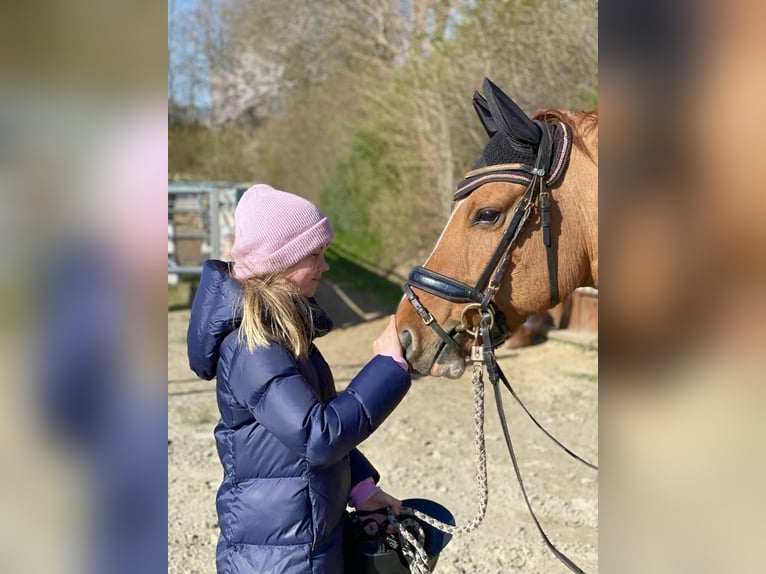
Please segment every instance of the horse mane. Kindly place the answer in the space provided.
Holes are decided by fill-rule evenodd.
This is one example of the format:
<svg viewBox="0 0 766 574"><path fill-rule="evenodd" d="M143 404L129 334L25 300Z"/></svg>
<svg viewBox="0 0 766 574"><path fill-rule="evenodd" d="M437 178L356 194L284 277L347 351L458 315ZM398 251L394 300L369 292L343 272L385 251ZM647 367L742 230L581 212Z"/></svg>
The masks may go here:
<svg viewBox="0 0 766 574"><path fill-rule="evenodd" d="M585 145L584 136L588 135L598 128L598 109L574 113L555 108L549 108L538 111L535 115L533 119L545 122L562 122L570 128L573 135L573 145L593 160L592 155Z"/></svg>

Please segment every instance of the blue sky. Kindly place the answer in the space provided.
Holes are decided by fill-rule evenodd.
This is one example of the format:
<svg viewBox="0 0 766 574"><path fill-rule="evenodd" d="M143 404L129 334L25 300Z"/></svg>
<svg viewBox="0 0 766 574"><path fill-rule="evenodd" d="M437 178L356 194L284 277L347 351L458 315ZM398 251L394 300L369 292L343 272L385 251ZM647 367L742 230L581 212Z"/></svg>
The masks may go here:
<svg viewBox="0 0 766 574"><path fill-rule="evenodd" d="M170 0L168 4L168 12L169 32L168 37L169 77L172 70L176 90L175 97L179 104L188 105L193 102L197 107L209 107L211 103L209 88L206 81L206 73L204 60L195 58L195 48L192 42L186 40L184 34L178 33L171 35L170 26L173 21L177 22L182 15L196 8L199 0ZM195 60L195 73L190 72L187 63ZM168 98L170 98L170 77L169 79ZM196 85L191 87L196 74Z"/></svg>

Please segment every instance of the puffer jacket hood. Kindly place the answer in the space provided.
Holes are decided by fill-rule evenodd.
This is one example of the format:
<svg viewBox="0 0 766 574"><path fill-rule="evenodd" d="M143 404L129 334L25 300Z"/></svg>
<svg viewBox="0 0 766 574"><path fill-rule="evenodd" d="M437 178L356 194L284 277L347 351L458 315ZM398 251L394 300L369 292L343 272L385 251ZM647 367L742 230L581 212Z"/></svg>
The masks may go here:
<svg viewBox="0 0 766 574"><path fill-rule="evenodd" d="M204 264L199 286L193 302L191 316L187 334L189 363L192 370L200 377L208 381L215 377L220 354L221 342L240 325L242 318L242 289L240 284L232 275L229 263L216 260L207 260ZM327 314L319 307L314 298L310 298L309 303L313 320L315 337L323 336L332 329L333 323Z"/></svg>
<svg viewBox="0 0 766 574"><path fill-rule="evenodd" d="M240 325L242 314L241 302L242 292L240 284L230 275L229 264L222 261L208 260L204 264L199 286L192 305L191 318L187 334L189 363L192 370L200 377L206 380L210 380L215 377L220 354L220 346L225 337Z"/></svg>

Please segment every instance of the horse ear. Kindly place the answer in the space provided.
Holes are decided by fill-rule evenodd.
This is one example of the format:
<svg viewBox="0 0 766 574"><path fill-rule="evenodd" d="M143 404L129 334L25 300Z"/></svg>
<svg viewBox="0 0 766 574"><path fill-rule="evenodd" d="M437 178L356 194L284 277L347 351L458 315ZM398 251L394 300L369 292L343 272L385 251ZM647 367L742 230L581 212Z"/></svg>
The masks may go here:
<svg viewBox="0 0 766 574"><path fill-rule="evenodd" d="M486 77L483 84L483 90L489 110L496 123L500 129L521 142L535 145L539 143L541 135L539 130L532 121L515 102Z"/></svg>
<svg viewBox="0 0 766 574"><path fill-rule="evenodd" d="M498 131L497 124L493 118L484 96L478 92L475 92L473 98L473 105L481 122L490 138Z"/></svg>

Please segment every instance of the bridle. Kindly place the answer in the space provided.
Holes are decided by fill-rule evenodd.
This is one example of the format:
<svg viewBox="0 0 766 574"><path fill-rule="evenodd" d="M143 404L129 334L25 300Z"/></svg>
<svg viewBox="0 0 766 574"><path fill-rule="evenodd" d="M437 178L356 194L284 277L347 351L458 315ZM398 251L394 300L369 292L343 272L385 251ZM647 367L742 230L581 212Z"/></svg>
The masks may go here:
<svg viewBox="0 0 766 574"><path fill-rule="evenodd" d="M421 266L414 267L403 286L404 293L424 323L436 332L444 344L461 354L460 346L455 337L464 331L475 338L477 333L468 322L468 314L475 310L480 316L489 315L491 324L491 339L493 348L503 343L508 335L504 319L494 299L511 258L511 252L533 209L538 197L544 246L546 250L550 292L550 307L554 306L559 300L557 272L550 232L550 213L551 195L548 187L561 178L567 161L571 144L569 128L562 123L555 124L562 135L555 159L550 129L551 125L536 120L535 124L540 128L541 136L534 165L520 163L493 165L469 171L461 182L453 198L460 201L484 183L500 181L528 184L496 248L474 287L458 280ZM413 288L454 303L465 303L460 322L448 333L421 302Z"/></svg>
<svg viewBox="0 0 766 574"><path fill-rule="evenodd" d="M535 124L542 129L534 166L521 163L494 165L469 171L459 185L453 199L460 200L485 183L499 181L527 184L526 188L494 252L474 287L456 279L420 266L414 268L403 286L404 293L424 323L434 330L445 345L463 355L456 337L463 332L475 339L471 348L470 358L479 377L485 368L492 384L500 423L512 463L527 507L543 540L554 555L573 572L582 573L582 569L552 543L543 529L531 505L519 468L505 416L499 382L504 385L537 427L568 454L592 469L598 470L597 466L576 454L550 433L530 412L513 389L497 362L493 350L505 341L508 334L502 314L493 299L498 290L511 258L511 252L537 201L539 205L543 242L546 249L551 308L559 301L558 281L550 230L550 187L559 181L566 167L571 146L571 136L568 127L561 123L556 124L559 137L555 151L549 125L535 119ZM453 303L465 303L459 323L448 333L421 302L413 289L417 289ZM468 314L475 311L480 319L475 327L468 322Z"/></svg>

